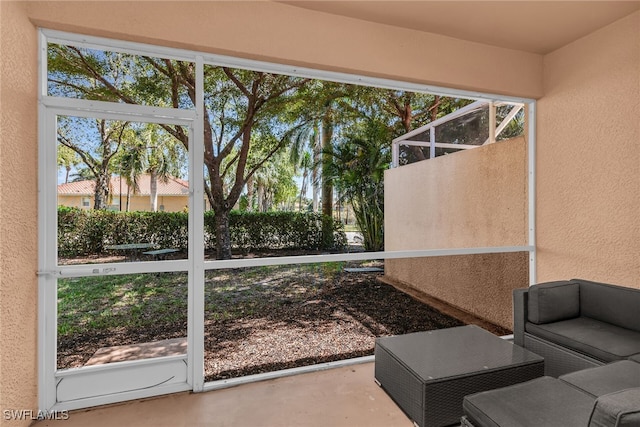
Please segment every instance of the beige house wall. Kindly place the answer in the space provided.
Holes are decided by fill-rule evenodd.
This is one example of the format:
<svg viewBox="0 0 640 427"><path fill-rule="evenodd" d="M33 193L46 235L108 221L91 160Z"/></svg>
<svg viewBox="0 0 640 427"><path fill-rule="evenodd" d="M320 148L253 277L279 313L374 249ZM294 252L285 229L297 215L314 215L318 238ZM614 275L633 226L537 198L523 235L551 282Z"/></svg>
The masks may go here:
<svg viewBox="0 0 640 427"><path fill-rule="evenodd" d="M385 171L385 249L390 251L452 248L526 245L528 208L527 189L527 145L524 138L521 137ZM528 285L528 253L523 253L499 254L389 260L385 261L385 276L402 283L508 329L512 328L511 301L511 290Z"/></svg>
<svg viewBox="0 0 640 427"><path fill-rule="evenodd" d="M158 196L157 204L159 212L161 210L167 212L183 212L188 206L188 196ZM150 211L150 200L149 196L131 196L130 201L129 211ZM63 195L58 195L57 202L59 206L64 206L82 208L82 199L87 196ZM122 199L122 211L126 210L126 203L127 199L125 195ZM89 208L93 208L93 196L91 196ZM164 209L160 209L162 205Z"/></svg>
<svg viewBox="0 0 640 427"><path fill-rule="evenodd" d="M29 2L28 13L35 25L60 30L188 49L326 70L347 72L441 86L528 97L542 96L541 55L490 46L433 34L312 11L272 1L145 1L119 2L116 8L110 1L75 2L59 1Z"/></svg>
<svg viewBox="0 0 640 427"><path fill-rule="evenodd" d="M0 378L0 410L11 409L37 409L37 282L36 275L38 255L37 216L37 119L37 34L26 14L26 3L0 2L0 272ZM0 424L8 424L0 412ZM29 425L30 420L15 424Z"/></svg>
<svg viewBox="0 0 640 427"><path fill-rule="evenodd" d="M334 71L343 71L448 87L536 98L542 96L542 56L463 41L446 37L313 12L273 2L118 2L117 7L111 2L21 2L1 1L0 7L0 261L2 268L0 279L0 409L37 409L37 176L37 26L129 40L212 52ZM576 119L583 134L600 135L602 129L594 124L585 95L592 94L607 99L607 108L597 109L603 119L617 120L621 113L632 123L637 123L637 91L621 89L608 96L606 89L616 88L615 81L622 76L632 89L637 87L630 73L638 71L638 60L632 44L638 41L637 13L632 19L612 26L606 33L548 57L545 64L546 87L551 96L541 106L541 150L553 150L569 139L567 129ZM575 250L552 236L552 229L545 234L540 233L542 277L567 276L569 264L590 265ZM564 227L575 218L576 212L560 209L571 219L560 223L554 217L560 204L549 196L551 182L567 177L555 167L544 165L551 153L539 161L543 182L538 194L542 203L538 213L541 219L540 227ZM598 226L613 230L617 237L622 229L632 234L637 227L637 219L597 213L594 219L584 219L588 231L595 233ZM629 253L638 248L628 236L600 246L622 257L624 268L636 266ZM587 157L587 167L577 175L585 177L601 149L594 143L590 146L561 153L569 163L582 154ZM633 147L628 147L629 156L625 157L620 151L607 161L606 174L616 172L615 161L633 171ZM636 132L613 130L616 143L629 144ZM626 199L637 198L637 192L631 184L617 196ZM611 273L595 275L611 277L616 274L611 262L593 268ZM555 258L560 250L570 250L570 258ZM606 71L599 65L602 54L608 58ZM581 244L589 239L569 236L571 242ZM569 116L564 101L576 107ZM554 126L558 132L544 132L543 126ZM581 75L580 64L585 64L587 76ZM596 90L589 85L606 83ZM630 274L623 281L633 285ZM572 75L579 77L578 82L569 81ZM28 420L11 425L29 425ZM0 417L0 425L10 424Z"/></svg>
<svg viewBox="0 0 640 427"><path fill-rule="evenodd" d="M57 202L58 206L64 206L78 208L82 209L83 208L82 204L82 200L85 196L76 196L58 195ZM92 197L90 203L89 208L93 208L93 199Z"/></svg>
<svg viewBox="0 0 640 427"><path fill-rule="evenodd" d="M544 75L545 95L538 103L537 176L537 228L538 280L542 281L578 277L640 288L640 11L548 55L544 58Z"/></svg>

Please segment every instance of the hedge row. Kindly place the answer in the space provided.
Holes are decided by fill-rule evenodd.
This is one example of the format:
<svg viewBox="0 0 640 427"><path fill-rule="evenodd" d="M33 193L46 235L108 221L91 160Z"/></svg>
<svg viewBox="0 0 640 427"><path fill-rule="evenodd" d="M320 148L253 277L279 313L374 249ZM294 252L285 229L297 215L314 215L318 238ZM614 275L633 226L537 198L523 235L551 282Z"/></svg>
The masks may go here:
<svg viewBox="0 0 640 427"><path fill-rule="evenodd" d="M76 208L58 207L58 255L65 257L84 256L104 253L107 245L145 242L150 243L159 248L173 248L186 250L188 246L188 214L183 212L121 212L98 210L81 210ZM284 249L325 250L342 249L346 244L346 237L341 224L320 214L289 212L277 212L259 213L232 211L229 216L231 241L234 249L246 252L251 250ZM216 246L214 213L208 210L205 214L205 249L214 251Z"/></svg>

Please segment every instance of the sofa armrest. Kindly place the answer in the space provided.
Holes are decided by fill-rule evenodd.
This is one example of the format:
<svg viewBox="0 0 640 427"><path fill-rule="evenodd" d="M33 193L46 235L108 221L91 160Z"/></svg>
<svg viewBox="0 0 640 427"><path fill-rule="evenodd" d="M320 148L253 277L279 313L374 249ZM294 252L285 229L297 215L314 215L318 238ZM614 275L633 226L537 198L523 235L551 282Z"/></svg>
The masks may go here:
<svg viewBox="0 0 640 427"><path fill-rule="evenodd" d="M514 343L519 346L524 347L524 338L525 326L528 316L528 289L515 289L513 292L513 323Z"/></svg>
<svg viewBox="0 0 640 427"><path fill-rule="evenodd" d="M607 394L599 397L595 402L589 421L588 427L635 427L640 426L640 388L636 387Z"/></svg>

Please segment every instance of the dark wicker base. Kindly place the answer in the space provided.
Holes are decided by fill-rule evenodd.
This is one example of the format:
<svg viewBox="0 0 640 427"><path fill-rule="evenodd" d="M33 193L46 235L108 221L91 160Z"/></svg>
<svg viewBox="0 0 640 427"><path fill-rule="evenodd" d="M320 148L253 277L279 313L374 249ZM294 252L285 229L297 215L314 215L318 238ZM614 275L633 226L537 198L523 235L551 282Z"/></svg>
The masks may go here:
<svg viewBox="0 0 640 427"><path fill-rule="evenodd" d="M515 363L505 362L503 367L474 370L457 375L439 378L421 378L412 367L383 345L376 345L375 354L375 378L382 387L414 423L421 427L436 427L452 425L460 425L460 419L463 414L462 402L465 395L507 386L542 376L544 372L544 363L542 358L532 355L533 360L519 361ZM463 360L473 360L475 347L469 347L467 354L461 354L451 351L450 358L463 358ZM503 344L497 336L488 336L486 346ZM447 353L446 345L437 349L438 352ZM422 350L429 351L429 347Z"/></svg>
<svg viewBox="0 0 640 427"><path fill-rule="evenodd" d="M558 377L565 374L584 369L600 366L605 363L598 360L576 352L531 335L525 332L524 337L524 347L529 350L545 358L545 375L554 377Z"/></svg>

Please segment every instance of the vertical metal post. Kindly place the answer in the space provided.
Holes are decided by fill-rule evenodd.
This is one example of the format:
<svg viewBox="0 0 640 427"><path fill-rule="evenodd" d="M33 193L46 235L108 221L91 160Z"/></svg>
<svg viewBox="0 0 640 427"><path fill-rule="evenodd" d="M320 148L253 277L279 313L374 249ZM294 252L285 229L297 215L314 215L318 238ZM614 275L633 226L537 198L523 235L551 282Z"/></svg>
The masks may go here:
<svg viewBox="0 0 640 427"><path fill-rule="evenodd" d="M40 123L38 131L38 146L39 150L38 163L38 270L43 273L38 276L38 406L40 410L50 410L56 403L55 377L57 353L57 278L52 274L48 274L57 263L57 215L54 207L57 206L57 170L55 162L56 156L56 116L48 112L41 101L47 94L47 38L40 30L39 35L39 67L38 112Z"/></svg>
<svg viewBox="0 0 640 427"><path fill-rule="evenodd" d="M489 144L491 144L495 142L496 138L496 109L495 105L493 101L492 100L489 104Z"/></svg>
<svg viewBox="0 0 640 427"><path fill-rule="evenodd" d="M202 392L204 385L204 225L204 92L204 63L202 55L197 55L196 60L196 98L195 102L196 112L196 117L191 129L189 152L189 184L190 188L189 211L190 242L189 247L189 257L190 261L188 299L188 360L189 364L188 381L194 392Z"/></svg>
<svg viewBox="0 0 640 427"><path fill-rule="evenodd" d="M430 130L430 154L429 158L431 159L435 158L435 127L431 127Z"/></svg>
<svg viewBox="0 0 640 427"><path fill-rule="evenodd" d="M530 285L537 283L537 263L536 220L536 101L529 101L526 112L527 136L528 181L528 244L531 248L529 252L529 267Z"/></svg>
<svg viewBox="0 0 640 427"><path fill-rule="evenodd" d="M399 165L399 143L392 143L392 163L391 167L396 169Z"/></svg>

